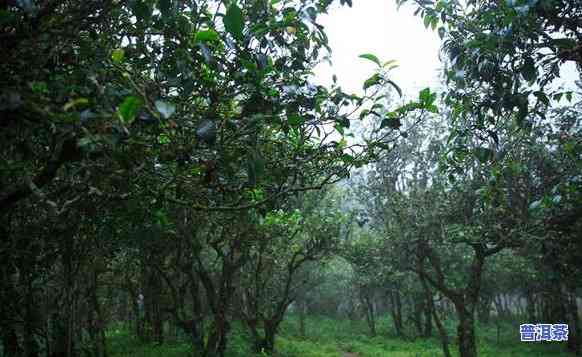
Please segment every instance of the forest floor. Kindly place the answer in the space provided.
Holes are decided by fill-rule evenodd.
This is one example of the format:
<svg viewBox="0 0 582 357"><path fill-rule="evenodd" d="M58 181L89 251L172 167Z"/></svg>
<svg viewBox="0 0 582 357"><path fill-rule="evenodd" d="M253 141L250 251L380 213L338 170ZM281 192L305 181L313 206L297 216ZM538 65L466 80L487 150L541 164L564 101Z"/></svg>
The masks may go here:
<svg viewBox="0 0 582 357"><path fill-rule="evenodd" d="M360 321L336 320L324 318L311 318L307 320L307 336L303 337L299 336L298 321L291 316L281 327L281 332L276 343L277 357L434 357L443 356L440 343L437 338L405 340L389 334L384 334L374 337L367 336L365 323ZM508 356L525 357L570 356L565 350L564 344L554 343L523 343L519 341L519 323L503 322L500 326L499 336L495 324L477 328L479 339L478 349L481 357L504 357ZM128 357L132 356L147 357L185 357L191 355L189 344L182 342L169 342L161 346L141 344L130 338L128 333L122 329L110 330L108 341L111 357ZM235 325L230 338L227 354L228 357L251 357L255 355L249 349L250 344L245 331ZM391 323L386 319L378 322L378 331L391 331ZM446 324L453 339L455 327L453 320ZM451 344L450 349L454 357L458 356L456 344Z"/></svg>

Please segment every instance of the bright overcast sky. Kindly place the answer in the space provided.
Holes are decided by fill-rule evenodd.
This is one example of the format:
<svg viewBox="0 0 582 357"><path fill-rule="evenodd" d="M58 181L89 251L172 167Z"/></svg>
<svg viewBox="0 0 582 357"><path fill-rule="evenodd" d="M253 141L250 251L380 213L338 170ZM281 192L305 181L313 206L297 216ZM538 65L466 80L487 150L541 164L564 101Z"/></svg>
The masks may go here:
<svg viewBox="0 0 582 357"><path fill-rule="evenodd" d="M332 52L333 69L327 64L319 65L315 70L317 79L323 84L330 84L333 73L337 75L339 83L346 92L360 92L364 81L373 73L375 66L372 62L359 58L360 54L371 53L377 56L381 61L396 60L400 67L393 70L392 78L409 96L416 96L420 89L430 86L434 88L438 83L439 60L438 55L440 40L435 31L425 29L421 18L413 16L413 8L404 6L398 11L394 0L354 0L353 8L336 6L328 15L322 16L319 22L324 25Z"/></svg>
<svg viewBox="0 0 582 357"><path fill-rule="evenodd" d="M428 87L435 90L439 85L440 64L439 57L440 40L437 33L424 27L422 18L412 15L415 9L410 6L404 6L398 10L394 0L355 0L352 8L336 5L329 14L321 17L319 22L324 25L332 52L333 69L327 64L322 64L315 68L316 80L322 84L329 85L333 74L337 75L339 83L345 91L361 93L362 84L374 71L374 64L358 57L360 54L371 53L377 56L381 61L396 60L400 67L394 70L392 78L403 90L408 97L416 97L421 89ZM577 90L574 81L580 78L578 72L572 63L567 63L562 69L562 78L554 86L562 85L569 90Z"/></svg>

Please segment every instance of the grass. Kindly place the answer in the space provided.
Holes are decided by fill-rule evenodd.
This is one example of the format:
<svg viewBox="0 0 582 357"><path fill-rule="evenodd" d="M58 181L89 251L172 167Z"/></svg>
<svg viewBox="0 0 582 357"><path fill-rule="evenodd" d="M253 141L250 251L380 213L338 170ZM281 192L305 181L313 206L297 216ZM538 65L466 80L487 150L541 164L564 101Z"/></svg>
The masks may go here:
<svg viewBox="0 0 582 357"><path fill-rule="evenodd" d="M282 324L276 344L278 357L343 357L345 353L350 352L362 357L425 357L442 356L440 341L436 338L405 340L385 332L392 331L389 319L381 319L378 323L379 337L368 337L365 324L361 321L338 320L320 317L307 319L307 337L301 337L299 333L299 324L296 318L290 317ZM568 356L563 343L523 343L519 341L519 323L505 323L500 324L500 333L498 338L496 325L478 326L477 331L479 338L479 353L481 357L529 356ZM151 344L142 344L125 329L119 328L108 331L109 356L116 357L138 356L143 357L183 357L190 356L190 346L185 342L173 342L158 346ZM246 331L238 324L234 324L227 353L227 357L253 357ZM450 336L454 336L454 321L448 321L447 326ZM453 356L458 356L456 345L450 345Z"/></svg>

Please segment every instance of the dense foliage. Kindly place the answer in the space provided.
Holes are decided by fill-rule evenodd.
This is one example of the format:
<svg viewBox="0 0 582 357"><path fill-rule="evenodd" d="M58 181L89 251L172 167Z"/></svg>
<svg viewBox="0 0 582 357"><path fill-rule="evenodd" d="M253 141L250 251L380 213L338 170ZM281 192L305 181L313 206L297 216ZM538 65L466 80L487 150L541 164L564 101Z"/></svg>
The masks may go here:
<svg viewBox="0 0 582 357"><path fill-rule="evenodd" d="M385 351L375 336L386 335L403 340L439 336L424 350L434 353L437 345L450 357L453 343L463 357L476 356L494 343L480 345L479 332L496 329L498 344L502 326L517 334L520 322L567 323L570 336L557 353L580 352L582 340L578 302L582 252L582 106L578 92L558 88L562 64L582 65L582 5L576 0L455 1L399 0L399 4L413 3L426 27L437 31L443 42L443 92L422 89L417 98L398 104L393 100L403 92L389 77L395 65L367 52L358 59L376 65L359 94L345 93L336 81L328 87L314 83L313 67L329 59L330 47L319 18L334 6L353 6L350 0L296 0L92 0L88 1L0 0L0 343L0 357L113 356L123 337L169 356L165 345L192 356L233 356L240 343L246 354L277 354L279 341L317 337L330 344L330 338L316 333L314 315L350 320L350 327L335 333L341 352L351 353L344 334L362 334L357 320L365 320L370 348ZM310 355L298 346L295 355Z"/></svg>

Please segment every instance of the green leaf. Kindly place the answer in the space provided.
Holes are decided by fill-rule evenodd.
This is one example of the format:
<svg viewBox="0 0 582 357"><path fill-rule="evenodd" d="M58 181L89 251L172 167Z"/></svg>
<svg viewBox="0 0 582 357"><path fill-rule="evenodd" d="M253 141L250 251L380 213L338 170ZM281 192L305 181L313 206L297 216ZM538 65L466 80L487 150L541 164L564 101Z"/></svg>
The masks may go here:
<svg viewBox="0 0 582 357"><path fill-rule="evenodd" d="M195 37L195 41L198 42L206 42L215 41L219 39L219 34L215 31L212 29L208 29L210 30L205 30L196 32Z"/></svg>
<svg viewBox="0 0 582 357"><path fill-rule="evenodd" d="M431 25L432 19L433 17L430 15L426 15L424 18L424 24L425 28L429 29L427 28Z"/></svg>
<svg viewBox="0 0 582 357"><path fill-rule="evenodd" d="M371 113L372 112L368 109L365 109L361 111L359 116L360 120L364 119L367 115Z"/></svg>
<svg viewBox="0 0 582 357"><path fill-rule="evenodd" d="M566 97L566 99L570 102L571 102L573 97L573 93L574 92L570 91L565 93Z"/></svg>
<svg viewBox="0 0 582 357"><path fill-rule="evenodd" d="M397 92L400 97L402 97L403 94L401 89L396 83L391 80L387 79L387 83L391 85Z"/></svg>
<svg viewBox="0 0 582 357"><path fill-rule="evenodd" d="M430 96L430 90L429 88L425 88L419 92L419 99L423 102L427 101L427 100Z"/></svg>
<svg viewBox="0 0 582 357"><path fill-rule="evenodd" d="M158 136L158 143L159 143L163 145L169 144L171 141L170 137L167 134L163 133Z"/></svg>
<svg viewBox="0 0 582 357"><path fill-rule="evenodd" d="M400 128L402 124L399 118L393 117L388 117L390 118L383 119L380 126L381 129L388 127L392 129L396 129Z"/></svg>
<svg viewBox="0 0 582 357"><path fill-rule="evenodd" d="M349 128L350 126L350 122L349 118L346 117L348 116L340 116L340 117L336 119L337 124L345 128Z"/></svg>
<svg viewBox="0 0 582 357"><path fill-rule="evenodd" d="M119 48L112 51L111 58L115 63L119 63L123 61L125 54L124 50L120 48Z"/></svg>
<svg viewBox="0 0 582 357"><path fill-rule="evenodd" d="M242 11L234 1L228 8L224 17L223 21L226 31L230 33L235 39L239 40L243 40L244 20Z"/></svg>
<svg viewBox="0 0 582 357"><path fill-rule="evenodd" d="M158 100L155 103L156 109L159 111L163 118L167 119L172 116L175 112L176 108L174 104Z"/></svg>
<svg viewBox="0 0 582 357"><path fill-rule="evenodd" d="M138 97L134 96L127 96L118 108L118 112L122 121L126 123L132 123L141 108L142 108L143 104L142 100Z"/></svg>
<svg viewBox="0 0 582 357"><path fill-rule="evenodd" d="M346 163L350 163L354 162L354 157L346 153L342 154L342 161Z"/></svg>
<svg viewBox="0 0 582 357"><path fill-rule="evenodd" d="M176 22L177 20L177 29L178 27L180 33L184 36L190 36L192 32L192 25L187 17L183 16L178 16Z"/></svg>
<svg viewBox="0 0 582 357"><path fill-rule="evenodd" d="M46 82L39 82L35 81L30 83L31 90L35 93L42 94L48 94L49 92L48 86Z"/></svg>
<svg viewBox="0 0 582 357"><path fill-rule="evenodd" d="M141 0L137 0L132 2L131 8L137 19L141 21L145 21L149 20L152 14L152 7L147 3Z"/></svg>
<svg viewBox="0 0 582 357"><path fill-rule="evenodd" d="M172 15L173 5L173 1L171 0L159 0L158 3L159 8L162 15L163 16L170 16Z"/></svg>
<svg viewBox="0 0 582 357"><path fill-rule="evenodd" d="M264 158L258 151L254 151L252 157L253 163L255 170L256 176L258 179L264 175L266 162Z"/></svg>
<svg viewBox="0 0 582 357"><path fill-rule="evenodd" d="M526 58L523 65L520 70L520 72L523 77L526 81L531 82L535 81L537 78L538 73L536 68L535 66L535 62L530 58Z"/></svg>
<svg viewBox="0 0 582 357"><path fill-rule="evenodd" d="M154 212L156 223L160 226L164 227L169 225L170 223L170 221L167 215L162 209L159 209Z"/></svg>
<svg viewBox="0 0 582 357"><path fill-rule="evenodd" d="M446 31L447 30L443 27L439 27L438 32L438 34L441 40L445 37Z"/></svg>
<svg viewBox="0 0 582 357"><path fill-rule="evenodd" d="M568 38L562 38L560 39L553 39L552 42L559 50L571 50L575 48L577 44L576 40Z"/></svg>
<svg viewBox="0 0 582 357"><path fill-rule="evenodd" d="M248 151L246 156L247 162L247 168L248 182L250 186L255 186L256 184L264 174L265 170L265 160L261 154L257 150L251 149L253 150Z"/></svg>
<svg viewBox="0 0 582 357"><path fill-rule="evenodd" d="M382 79L380 75L377 73L373 75L364 82L363 89L366 90L371 87L380 83Z"/></svg>
<svg viewBox="0 0 582 357"><path fill-rule="evenodd" d="M367 54L362 54L358 57L361 58L366 59L375 63L380 67L382 66L380 61L377 56L374 55L369 53L365 53Z"/></svg>
<svg viewBox="0 0 582 357"><path fill-rule="evenodd" d="M535 210L539 208L540 206L541 208L542 200L537 200L533 202L529 205L529 209L531 210Z"/></svg>
<svg viewBox="0 0 582 357"><path fill-rule="evenodd" d="M479 147L474 149L474 153L477 158L481 163L485 163L488 161L493 157L493 151L487 148Z"/></svg>
<svg viewBox="0 0 582 357"><path fill-rule="evenodd" d="M298 126L302 124L303 123L303 119L300 115L296 114L290 114L288 118L289 125L294 126Z"/></svg>
<svg viewBox="0 0 582 357"><path fill-rule="evenodd" d="M436 93L431 93L430 88L426 88L420 91L419 96L420 102L426 106L429 106L433 104L436 99Z"/></svg>
<svg viewBox="0 0 582 357"><path fill-rule="evenodd" d="M538 99L541 102L545 105L547 106L550 104L550 100L549 99L545 93L541 91L537 91L533 93Z"/></svg>
<svg viewBox="0 0 582 357"><path fill-rule="evenodd" d="M67 111L75 107L81 107L85 106L89 104L89 100L86 98L79 98L72 100L65 104L63 108L64 111Z"/></svg>
<svg viewBox="0 0 582 357"><path fill-rule="evenodd" d="M395 68L399 67L399 66L396 60L388 60L381 66L387 70L391 70Z"/></svg>
<svg viewBox="0 0 582 357"><path fill-rule="evenodd" d="M99 141L92 136L85 136L87 137L80 138L77 143L78 147L82 148L86 150L89 149L89 150L92 148L88 148L89 146L94 145L95 145L95 143Z"/></svg>

